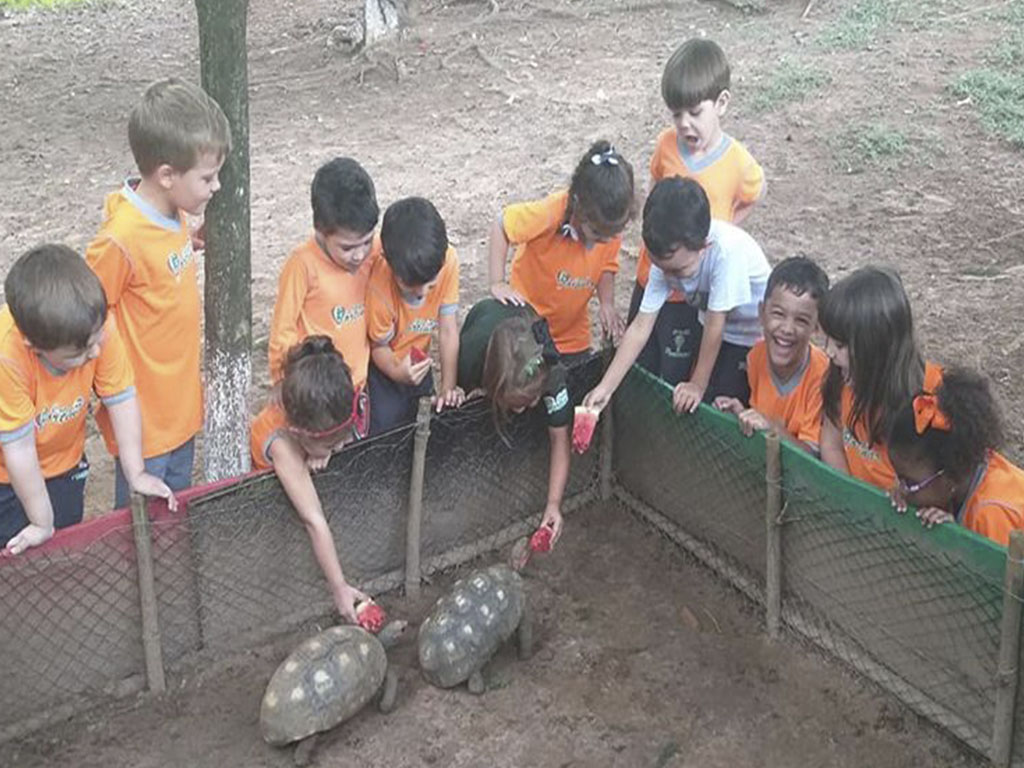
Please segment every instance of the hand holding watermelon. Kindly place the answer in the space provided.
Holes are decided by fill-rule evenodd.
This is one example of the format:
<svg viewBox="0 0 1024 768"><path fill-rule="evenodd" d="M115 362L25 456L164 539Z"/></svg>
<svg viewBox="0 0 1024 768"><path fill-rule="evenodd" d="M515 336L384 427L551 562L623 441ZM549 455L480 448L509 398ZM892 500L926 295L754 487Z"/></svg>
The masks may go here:
<svg viewBox="0 0 1024 768"><path fill-rule="evenodd" d="M575 409L572 436L572 442L573 450L579 454L585 453L589 447L594 435L600 413L599 409L578 405Z"/></svg>

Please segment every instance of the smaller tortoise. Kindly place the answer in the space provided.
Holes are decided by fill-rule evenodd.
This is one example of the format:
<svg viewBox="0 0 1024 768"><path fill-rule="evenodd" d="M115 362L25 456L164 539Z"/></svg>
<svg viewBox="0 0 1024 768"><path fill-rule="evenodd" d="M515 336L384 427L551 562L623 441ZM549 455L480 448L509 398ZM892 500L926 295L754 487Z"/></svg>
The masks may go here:
<svg viewBox="0 0 1024 768"><path fill-rule="evenodd" d="M425 678L436 687L451 688L467 680L470 692L477 694L484 692L482 669L504 641L517 634L519 657L526 660L532 653L532 625L522 581L519 575L505 565L494 565L475 571L456 582L451 591L438 600L429 616L420 626L418 638L419 662Z"/></svg>
<svg viewBox="0 0 1024 768"><path fill-rule="evenodd" d="M330 628L303 642L290 653L273 674L262 699L260 723L264 738L270 745L281 746L330 729L353 716L380 690L379 710L384 713L390 712L394 705L397 689L397 673L388 663L384 649L395 643L405 630L408 622L392 621L376 636L356 625L343 625ZM311 751L313 741L304 748Z"/></svg>

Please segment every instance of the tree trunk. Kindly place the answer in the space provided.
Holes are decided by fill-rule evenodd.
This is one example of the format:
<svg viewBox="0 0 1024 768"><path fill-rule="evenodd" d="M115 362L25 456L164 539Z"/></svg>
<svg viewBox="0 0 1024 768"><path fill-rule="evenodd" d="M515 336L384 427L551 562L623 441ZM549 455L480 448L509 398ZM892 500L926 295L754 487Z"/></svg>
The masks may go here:
<svg viewBox="0 0 1024 768"><path fill-rule="evenodd" d="M401 0L364 0L364 46L371 46L380 40L393 34L399 28L401 12Z"/></svg>
<svg viewBox="0 0 1024 768"><path fill-rule="evenodd" d="M250 469L247 394L251 378L251 291L249 127L246 29L248 0L195 0L198 17L202 87L220 104L230 122L233 147L220 173L221 188L208 205L205 226L205 378L206 412L204 440L206 480L214 480L242 474Z"/></svg>

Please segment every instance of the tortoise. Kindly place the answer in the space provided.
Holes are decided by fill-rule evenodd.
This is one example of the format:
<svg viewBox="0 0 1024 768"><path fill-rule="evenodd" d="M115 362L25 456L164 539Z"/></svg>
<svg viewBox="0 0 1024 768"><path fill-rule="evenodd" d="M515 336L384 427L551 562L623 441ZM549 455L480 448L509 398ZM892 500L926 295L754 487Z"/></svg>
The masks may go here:
<svg viewBox="0 0 1024 768"><path fill-rule="evenodd" d="M451 688L465 681L473 694L484 692L482 669L499 647L515 633L517 637L519 656L523 660L532 656L532 625L522 581L519 575L506 565L499 564L475 571L455 583L450 591L437 601L430 615L420 626L418 638L419 661L424 676L431 684L443 688Z"/></svg>
<svg viewBox="0 0 1024 768"><path fill-rule="evenodd" d="M397 689L397 672L388 665L385 649L396 642L407 626L406 621L391 621L376 637L358 625L341 625L330 628L306 640L294 649L275 671L268 684L261 703L260 722L263 738L271 745L282 746L295 741L310 740L296 752L296 763L309 762L300 756L300 752L311 752L315 741L308 738L319 732L328 730L353 716L380 690L379 711L389 713L394 706Z"/></svg>

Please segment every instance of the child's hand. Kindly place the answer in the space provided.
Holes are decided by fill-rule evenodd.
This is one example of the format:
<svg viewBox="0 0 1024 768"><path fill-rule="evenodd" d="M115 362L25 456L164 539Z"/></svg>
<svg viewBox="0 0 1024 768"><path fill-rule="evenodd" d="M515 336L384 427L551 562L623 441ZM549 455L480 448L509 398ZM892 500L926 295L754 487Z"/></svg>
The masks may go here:
<svg viewBox="0 0 1024 768"><path fill-rule="evenodd" d="M355 608L355 604L362 601L370 599L369 595L350 585L346 582L335 597L335 606L342 618L346 621L353 624L357 623L358 619Z"/></svg>
<svg viewBox="0 0 1024 768"><path fill-rule="evenodd" d="M618 344L625 330L625 324L621 316L612 305L601 305L599 309L599 317L602 328L603 335L611 338L614 344Z"/></svg>
<svg viewBox="0 0 1024 768"><path fill-rule="evenodd" d="M953 515L946 511L935 507L922 508L917 510L916 515L921 522L923 526L929 529L936 525L952 522L954 519Z"/></svg>
<svg viewBox="0 0 1024 768"><path fill-rule="evenodd" d="M890 490L889 494L891 505L898 514L903 514L907 511L908 505L899 483L898 483Z"/></svg>
<svg viewBox="0 0 1024 768"><path fill-rule="evenodd" d="M561 534L563 525L563 518L560 509L558 505L549 503L546 507L541 522L540 527L549 527L552 531L551 545L553 546L558 540Z"/></svg>
<svg viewBox="0 0 1024 768"><path fill-rule="evenodd" d="M418 362L413 362L411 354L403 360L401 367L401 376L400 383L404 383L413 386L418 386L430 372L432 364L432 358L427 357Z"/></svg>
<svg viewBox="0 0 1024 768"><path fill-rule="evenodd" d="M168 507L171 511L175 511L179 508L173 493L169 487L160 479L145 472L141 472L130 484L132 490L145 496L162 498L167 501Z"/></svg>
<svg viewBox="0 0 1024 768"><path fill-rule="evenodd" d="M456 386L443 393L435 399L436 412L440 412L443 408L456 408L460 406L465 402L466 398L464 390L460 386Z"/></svg>
<svg viewBox="0 0 1024 768"><path fill-rule="evenodd" d="M193 229L190 233L193 249L196 251L205 249L206 227L205 219L198 226Z"/></svg>
<svg viewBox="0 0 1024 768"><path fill-rule="evenodd" d="M500 302L504 304L516 306L522 306L526 304L525 298L521 294L510 287L507 283L501 282L490 285L490 292L492 296Z"/></svg>
<svg viewBox="0 0 1024 768"><path fill-rule="evenodd" d="M725 396L717 396L713 402L713 407L720 411L733 414L738 416L745 410L743 404L736 398Z"/></svg>
<svg viewBox="0 0 1024 768"><path fill-rule="evenodd" d="M613 393L600 383L586 395L582 401L582 405L590 409L600 412L609 402Z"/></svg>
<svg viewBox="0 0 1024 768"><path fill-rule="evenodd" d="M306 460L306 466L310 472L317 472L326 468L331 458L330 454L320 457L315 457L307 455Z"/></svg>
<svg viewBox="0 0 1024 768"><path fill-rule="evenodd" d="M705 390L692 382L682 382L676 386L673 392L673 407L676 413L692 413L696 411L702 400Z"/></svg>
<svg viewBox="0 0 1024 768"><path fill-rule="evenodd" d="M738 415L738 420L741 432L747 437L751 437L755 431L767 431L772 426L766 417L754 409L750 408L741 411Z"/></svg>
<svg viewBox="0 0 1024 768"><path fill-rule="evenodd" d="M3 552L6 554L15 555L22 553L28 548L38 546L51 538L54 532L53 528L47 529L33 524L29 524L13 537L8 542Z"/></svg>

